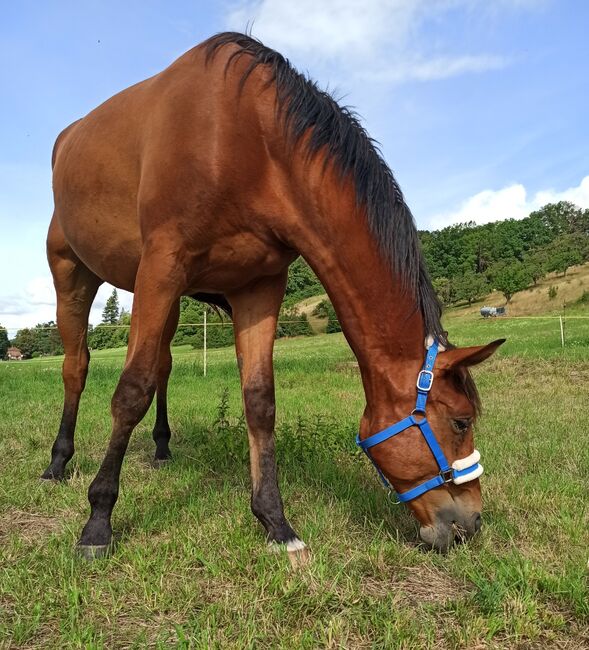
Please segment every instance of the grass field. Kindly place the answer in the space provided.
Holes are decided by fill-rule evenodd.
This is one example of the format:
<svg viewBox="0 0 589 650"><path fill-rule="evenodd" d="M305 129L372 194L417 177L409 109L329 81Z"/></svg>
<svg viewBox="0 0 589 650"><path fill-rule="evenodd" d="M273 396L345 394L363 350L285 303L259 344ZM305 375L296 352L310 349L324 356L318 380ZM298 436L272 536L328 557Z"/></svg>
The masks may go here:
<svg viewBox="0 0 589 650"><path fill-rule="evenodd" d="M88 513L86 490L100 463L109 433L109 404L123 360L123 350L95 353L83 401L70 480L57 485L37 481L47 462L61 412L60 358L0 365L0 647L5 648L430 648L589 648L588 560L589 556L589 450L586 417L589 394L589 320L568 321L567 348L561 350L558 321L480 320L457 312L445 320L456 343L482 343L503 335L509 338L495 359L475 371L485 410L475 433L486 471L483 478L484 530L470 545L454 549L445 557L416 546L416 525L405 509L388 502L369 463L356 451L353 439L364 402L359 378L348 363L353 357L340 334L276 342L278 453L283 493L290 521L312 550L312 561L305 569L292 570L286 557L268 553L261 528L250 513L247 450L233 350L212 350L207 378L202 377L201 352L177 347L169 400L175 460L162 470L152 470L151 412L133 435L123 470L121 494L112 521L118 541L114 557L89 564L75 557L72 550Z"/></svg>

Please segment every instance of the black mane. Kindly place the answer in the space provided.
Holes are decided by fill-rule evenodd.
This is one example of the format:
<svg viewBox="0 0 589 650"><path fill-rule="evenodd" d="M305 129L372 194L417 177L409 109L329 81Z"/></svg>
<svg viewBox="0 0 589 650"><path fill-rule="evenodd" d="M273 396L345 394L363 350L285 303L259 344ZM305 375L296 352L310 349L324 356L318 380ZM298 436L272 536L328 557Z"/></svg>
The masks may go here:
<svg viewBox="0 0 589 650"><path fill-rule="evenodd" d="M286 58L248 35L232 32L225 32L214 36L204 43L208 62L220 48L231 43L239 48L229 58L227 67L237 58L247 55L251 60L240 82L240 89L244 86L250 74L260 65L267 66L270 72L269 85L274 84L277 92L277 113L283 120L286 136L293 143L297 143L308 132L307 154L310 159L325 147L329 153L329 161L333 162L343 177L352 177L355 184L357 203L365 208L370 228L381 249L390 261L393 271L416 298L424 320L425 333L435 335L445 342L446 337L441 325L441 306L433 289L422 255L418 235L412 214L405 202L400 188L374 141L369 136L353 110L339 105L332 95L320 89L316 83L294 69Z"/></svg>

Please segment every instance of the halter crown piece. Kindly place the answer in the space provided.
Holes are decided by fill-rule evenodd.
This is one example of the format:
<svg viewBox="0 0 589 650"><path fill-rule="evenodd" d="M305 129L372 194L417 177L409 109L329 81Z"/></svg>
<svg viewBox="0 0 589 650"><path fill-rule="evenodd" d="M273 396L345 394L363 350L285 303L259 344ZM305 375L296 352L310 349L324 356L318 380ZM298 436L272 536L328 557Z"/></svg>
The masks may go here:
<svg viewBox="0 0 589 650"><path fill-rule="evenodd" d="M483 472L483 466L479 464L480 453L476 450L466 458L455 460L450 466L426 418L426 405L429 392L433 384L434 376L433 370L439 349L439 342L435 339L427 351L423 367L418 376L416 384L417 390L417 397L415 409L409 416L380 432L361 440L358 433L356 437L356 444L361 447L373 464L384 486L392 492L393 488L370 454L369 449L381 443L414 426L418 427L426 441L436 461L440 471L436 476L403 493L397 493L399 502L408 502L431 490L450 482L458 485L478 478ZM423 414L421 419L416 419L415 414Z"/></svg>

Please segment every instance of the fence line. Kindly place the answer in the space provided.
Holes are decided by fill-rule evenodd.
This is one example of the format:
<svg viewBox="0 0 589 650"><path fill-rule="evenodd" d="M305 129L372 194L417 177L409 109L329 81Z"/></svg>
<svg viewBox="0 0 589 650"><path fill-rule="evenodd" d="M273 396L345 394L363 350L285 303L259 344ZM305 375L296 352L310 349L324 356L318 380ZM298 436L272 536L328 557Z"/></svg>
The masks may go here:
<svg viewBox="0 0 589 650"><path fill-rule="evenodd" d="M559 315L551 316L499 316L493 319L484 319L481 317L475 320L488 320L494 322L496 319L501 320L559 320L561 317L566 320L589 320L589 316L569 315L564 316ZM57 330L58 326L39 327L41 326L29 326L25 327L13 326L10 327L0 326L0 330L18 330L27 329L41 331L50 331ZM92 327L97 328L112 329L129 329L131 324L118 324L114 325L102 323ZM229 320L225 322L213 322L207 321L206 327L217 326L226 326L233 325L233 321ZM204 322L197 323L179 323L177 328L196 327L204 327ZM287 320L289 321L279 320L276 324L300 324L302 320ZM332 322L339 323L339 319L321 319L323 322L328 323Z"/></svg>
<svg viewBox="0 0 589 650"><path fill-rule="evenodd" d="M14 326L8 327L0 326L0 330L20 330L25 329L41 331L50 331L57 330L58 326L40 327L39 326L23 327ZM95 329L99 328L112 329L129 329L131 324L118 324L114 325L102 323L92 327ZM217 326L226 326L233 325L233 321L229 320L225 322L213 322L207 321L206 327ZM198 323L179 323L177 328L186 327L204 327L204 322ZM278 321L277 324L299 324L304 321L299 320L297 321ZM339 321L332 319L325 319L325 322L339 322Z"/></svg>
<svg viewBox="0 0 589 650"><path fill-rule="evenodd" d="M504 316L498 317L502 320L542 320L546 321L555 320L559 321L560 341L563 348L566 346L566 320L589 320L589 316L567 315L554 315L552 316ZM182 323L178 324L178 328L198 327L203 329L204 338L202 351L203 355L203 373L206 377L207 371L207 363L208 349L207 342L207 328L214 326L230 326L234 323L230 320L222 322L207 322L206 312L205 311L203 322L195 323ZM11 327L10 330L27 329L35 331L53 331L58 330L57 326L41 326L43 327L21 328ZM117 324L100 324L94 328L117 329L129 329L131 325ZM286 321L277 321L277 325L286 324L300 324L302 320L290 320ZM321 319L327 324L335 322L339 323L339 319L331 319ZM0 330L8 331L8 328L0 326ZM489 320L481 317L477 320ZM496 322L496 318L491 320Z"/></svg>
<svg viewBox="0 0 589 650"><path fill-rule="evenodd" d="M494 317L503 320L511 320L515 319L530 320L534 319L545 320L551 319L556 320L563 318L567 320L578 319L580 320L589 319L589 316L566 315L562 315L550 316L502 316ZM485 320L489 320L488 318Z"/></svg>

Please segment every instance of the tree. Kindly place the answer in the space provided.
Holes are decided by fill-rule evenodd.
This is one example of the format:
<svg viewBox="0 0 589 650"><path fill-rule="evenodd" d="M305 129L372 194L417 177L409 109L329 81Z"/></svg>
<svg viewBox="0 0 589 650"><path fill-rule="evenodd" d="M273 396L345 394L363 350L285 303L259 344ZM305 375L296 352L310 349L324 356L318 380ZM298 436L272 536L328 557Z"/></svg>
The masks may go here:
<svg viewBox="0 0 589 650"><path fill-rule="evenodd" d="M322 293L325 291L315 274L304 259L299 256L291 265L289 269L286 291L285 295L288 302L292 303L305 298Z"/></svg>
<svg viewBox="0 0 589 650"><path fill-rule="evenodd" d="M35 347L34 356L49 355L63 354L63 346L60 334L54 321L47 321L49 322L37 324L32 331L35 339Z"/></svg>
<svg viewBox="0 0 589 650"><path fill-rule="evenodd" d="M306 314L300 312L294 308L280 310L279 322L276 335L277 338L300 336L309 336L314 334L311 328Z"/></svg>
<svg viewBox="0 0 589 650"><path fill-rule="evenodd" d="M444 305L448 305L452 302L454 297L454 293L451 281L446 277L436 277L432 282L433 287L439 299Z"/></svg>
<svg viewBox="0 0 589 650"><path fill-rule="evenodd" d="M17 331L16 335L12 341L12 344L20 350L25 357L30 358L36 350L36 341L34 331L28 327Z"/></svg>
<svg viewBox="0 0 589 650"><path fill-rule="evenodd" d="M113 325L117 324L120 316L119 302L117 290L113 289L111 296L107 300L105 306L102 313L102 323L105 324Z"/></svg>
<svg viewBox="0 0 589 650"><path fill-rule="evenodd" d="M482 298L488 293L489 289L488 281L483 274L468 271L453 279L452 284L455 290L455 299L460 300L466 300L469 305L475 300Z"/></svg>
<svg viewBox="0 0 589 650"><path fill-rule="evenodd" d="M334 333L342 331L341 326L334 308L331 302L328 302L327 309L327 314L328 322L326 330L326 333Z"/></svg>
<svg viewBox="0 0 589 650"><path fill-rule="evenodd" d="M180 298L180 306L179 325L173 340L173 345L180 345L188 343L194 343L203 322L203 316L206 305L190 297L184 296Z"/></svg>
<svg viewBox="0 0 589 650"><path fill-rule="evenodd" d="M547 274L548 258L545 248L540 248L525 256L524 263L529 272L535 287L539 280Z"/></svg>
<svg viewBox="0 0 589 650"><path fill-rule="evenodd" d="M510 302L514 294L527 288L531 281L530 273L524 264L516 260L510 263L505 263L499 264L492 268L489 273L491 277L492 285L505 296L506 302Z"/></svg>
<svg viewBox="0 0 589 650"><path fill-rule="evenodd" d="M4 359L7 353L9 345L9 341L6 329L0 325L0 360Z"/></svg>
<svg viewBox="0 0 589 650"><path fill-rule="evenodd" d="M552 242L552 244L546 249L547 261L547 271L561 272L564 276L569 267L583 262L585 256L584 251L587 238L579 235L570 234L560 237Z"/></svg>
<svg viewBox="0 0 589 650"><path fill-rule="evenodd" d="M567 201L561 201L557 203L547 204L537 211L532 213L529 217L540 219L544 226L549 230L553 237L566 234L577 233L589 234L589 221L587 211L584 211L572 203Z"/></svg>

